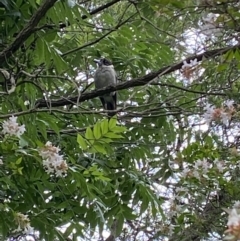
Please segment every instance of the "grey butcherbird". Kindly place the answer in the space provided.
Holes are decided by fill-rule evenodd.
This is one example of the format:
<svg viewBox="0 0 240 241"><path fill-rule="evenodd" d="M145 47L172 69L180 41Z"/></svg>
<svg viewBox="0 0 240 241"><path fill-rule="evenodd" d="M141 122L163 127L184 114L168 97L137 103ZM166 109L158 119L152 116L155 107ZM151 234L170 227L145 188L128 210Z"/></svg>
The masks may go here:
<svg viewBox="0 0 240 241"><path fill-rule="evenodd" d="M109 86L115 86L117 82L117 76L113 66L111 62L105 58L101 58L98 60L99 59L94 59L94 60L98 65L98 67L95 73L94 79L95 83L95 86L96 90ZM100 96L100 99L105 110L116 110L116 106L117 96L115 91L102 95L104 96ZM114 112L110 112L109 111L108 116L114 116L115 114Z"/></svg>

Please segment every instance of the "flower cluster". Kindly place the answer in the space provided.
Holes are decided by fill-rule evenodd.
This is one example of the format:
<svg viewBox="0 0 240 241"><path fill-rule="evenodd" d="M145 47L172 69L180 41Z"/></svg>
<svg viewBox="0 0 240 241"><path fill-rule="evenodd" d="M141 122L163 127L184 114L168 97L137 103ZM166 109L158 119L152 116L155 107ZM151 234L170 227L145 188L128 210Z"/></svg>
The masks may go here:
<svg viewBox="0 0 240 241"><path fill-rule="evenodd" d="M15 220L18 226L18 228L12 232L23 232L25 234L31 234L33 233L33 229L30 224L30 220L29 220L28 216L21 213L16 213L15 218Z"/></svg>
<svg viewBox="0 0 240 241"><path fill-rule="evenodd" d="M25 130L25 125L18 126L20 125L17 122L17 117L11 116L8 120L3 122L2 126L3 128L2 133L5 134L9 134L11 136L15 136L19 137L24 133L26 129Z"/></svg>
<svg viewBox="0 0 240 241"><path fill-rule="evenodd" d="M226 107L217 108L213 105L207 104L205 108L204 107L205 112L204 115L204 119L205 119L207 124L209 124L212 122L210 121L215 121L219 120L222 121L223 124L227 125L231 119L234 113L235 113L235 109L233 105L234 101L230 100L225 103Z"/></svg>
<svg viewBox="0 0 240 241"><path fill-rule="evenodd" d="M224 162L217 160L219 159L214 160L213 164L212 164L205 159L201 160L197 160L194 165L191 169L188 167L184 169L181 175L184 178L190 177L194 177L198 179L200 181L203 176L207 176L208 173L210 169L214 169L221 173L224 171L225 165L224 167Z"/></svg>
<svg viewBox="0 0 240 241"><path fill-rule="evenodd" d="M39 150L39 154L43 159L43 165L46 170L47 173L55 173L57 177L58 176L62 176L67 172L68 166L62 155L59 155L60 148L53 146L51 142L48 141L45 145L44 147Z"/></svg>
<svg viewBox="0 0 240 241"><path fill-rule="evenodd" d="M185 61L183 61L183 64L181 68L181 72L185 78L186 77L188 80L191 76L192 77L193 72L197 69L196 68L195 66L197 65L197 59L193 59L195 60L190 60L190 63L188 63Z"/></svg>
<svg viewBox="0 0 240 241"><path fill-rule="evenodd" d="M225 232L227 236L226 238L229 240L239 240L240 238L240 203L239 201L234 204L233 209L229 210L226 210L226 211L229 215L227 224L228 228Z"/></svg>
<svg viewBox="0 0 240 241"><path fill-rule="evenodd" d="M169 216L167 217L172 218L173 216L177 216L177 215L182 213L183 211L183 205L179 205L178 203L181 203L183 199L181 195L178 195L178 192L177 195L174 195L168 200L169 204L169 209L167 210L165 210L166 216Z"/></svg>

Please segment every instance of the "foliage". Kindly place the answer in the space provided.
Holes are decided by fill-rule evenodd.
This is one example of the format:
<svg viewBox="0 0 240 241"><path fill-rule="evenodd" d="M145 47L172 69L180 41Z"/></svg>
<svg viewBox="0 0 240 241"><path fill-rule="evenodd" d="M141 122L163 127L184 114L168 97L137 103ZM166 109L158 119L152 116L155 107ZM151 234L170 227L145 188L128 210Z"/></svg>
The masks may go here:
<svg viewBox="0 0 240 241"><path fill-rule="evenodd" d="M37 240L218 240L224 237L235 241L238 234L234 226L227 224L227 214L222 208L229 208L240 198L239 191L239 67L240 52L239 43L239 11L240 5L238 1L212 0L187 1L173 0L101 0L84 1L78 0L30 0L0 0L0 70L1 92L0 117L3 129L0 144L0 220L0 240L22 240L26 237ZM93 78L96 67L92 60L101 56L111 59L117 72L119 81L118 86L94 91ZM98 97L115 89L118 95L118 110L116 116L108 120L107 111L101 110L101 103ZM52 155L66 164L64 171L55 176L61 165L55 167L55 173L43 157ZM17 117L17 122L11 123L15 128L27 129L16 136L5 129L11 116Z"/></svg>

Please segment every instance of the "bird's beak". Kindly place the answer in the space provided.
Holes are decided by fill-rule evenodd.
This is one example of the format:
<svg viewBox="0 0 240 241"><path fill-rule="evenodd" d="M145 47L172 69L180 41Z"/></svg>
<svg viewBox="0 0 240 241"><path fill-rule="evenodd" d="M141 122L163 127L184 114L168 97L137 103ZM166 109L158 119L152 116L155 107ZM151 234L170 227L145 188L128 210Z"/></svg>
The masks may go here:
<svg viewBox="0 0 240 241"><path fill-rule="evenodd" d="M98 64L100 64L100 60L98 59L94 59L94 62Z"/></svg>

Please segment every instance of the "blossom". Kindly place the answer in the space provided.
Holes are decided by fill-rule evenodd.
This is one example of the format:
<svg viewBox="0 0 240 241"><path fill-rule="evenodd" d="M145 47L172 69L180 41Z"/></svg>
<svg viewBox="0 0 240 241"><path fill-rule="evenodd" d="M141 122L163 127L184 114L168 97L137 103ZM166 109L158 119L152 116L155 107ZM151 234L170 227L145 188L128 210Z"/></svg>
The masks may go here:
<svg viewBox="0 0 240 241"><path fill-rule="evenodd" d="M234 207L230 212L229 214L227 226L236 226L240 225L240 215L238 214L236 209Z"/></svg>
<svg viewBox="0 0 240 241"><path fill-rule="evenodd" d="M206 107L204 107L205 112L204 115L203 114L205 121L206 119L207 124L211 124L210 123L212 120L214 115L215 107L214 105L209 105L211 104L207 103Z"/></svg>
<svg viewBox="0 0 240 241"><path fill-rule="evenodd" d="M205 17L202 17L203 22L208 23L213 23L215 18L216 18L216 15L212 13L207 14Z"/></svg>
<svg viewBox="0 0 240 241"><path fill-rule="evenodd" d="M213 35L216 36L221 36L222 33L221 32L220 27L219 29L216 23L215 24L216 15L211 13L206 16L202 18L204 24L201 26L200 27L201 30L203 34L207 36L208 37L212 37Z"/></svg>
<svg viewBox="0 0 240 241"><path fill-rule="evenodd" d="M208 171L210 165L209 162L205 159L203 159L202 164L203 173L206 174Z"/></svg>
<svg viewBox="0 0 240 241"><path fill-rule="evenodd" d="M185 170L184 168L181 174L183 178L185 178L189 175L190 171L190 169L189 168L185 168Z"/></svg>
<svg viewBox="0 0 240 241"><path fill-rule="evenodd" d="M39 154L43 159L43 165L46 170L46 171L48 174L55 173L56 177L61 176L67 172L68 166L66 162L63 158L63 155L59 155L59 153L60 149L57 147L52 145L52 143L48 141L45 145L45 147L44 147L39 150Z"/></svg>
<svg viewBox="0 0 240 241"><path fill-rule="evenodd" d="M202 161L201 160L197 160L195 163L194 168L197 169L199 169L197 168L202 166Z"/></svg>
<svg viewBox="0 0 240 241"><path fill-rule="evenodd" d="M187 192L189 190L187 188L183 187L177 187L176 190L177 194L179 192Z"/></svg>
<svg viewBox="0 0 240 241"><path fill-rule="evenodd" d="M227 100L225 103L226 106L230 109L234 108L233 105L234 101L232 100Z"/></svg>
<svg viewBox="0 0 240 241"><path fill-rule="evenodd" d="M192 173L195 178L199 180L201 179L200 176L199 172L196 170L195 169Z"/></svg>
<svg viewBox="0 0 240 241"><path fill-rule="evenodd" d="M214 162L216 166L216 167L218 170L218 171L222 173L224 170L224 165L223 161L219 161L217 158Z"/></svg>
<svg viewBox="0 0 240 241"><path fill-rule="evenodd" d="M235 110L232 104L233 104L233 101L228 101L226 102L227 108L217 108L213 105L207 104L205 108L204 106L205 113L203 115L204 119L205 119L207 124L211 124L209 123L213 120L221 120L224 125L228 125L230 120L231 120L232 116L233 115Z"/></svg>
<svg viewBox="0 0 240 241"><path fill-rule="evenodd" d="M239 240L240 238L240 216L239 209L235 207L233 207L231 210L227 209L224 210L229 214L228 219L228 220L227 224L228 228L225 232L227 236L226 235L226 239L231 240ZM238 205L239 205L239 202L240 201L236 202L234 206Z"/></svg>
<svg viewBox="0 0 240 241"><path fill-rule="evenodd" d="M18 126L20 125L17 122L17 117L13 116L8 119L8 120L3 122L2 126L3 128L2 133L5 134L9 134L11 136L15 136L19 137L24 133L26 129L25 130L25 125Z"/></svg>
<svg viewBox="0 0 240 241"><path fill-rule="evenodd" d="M24 101L24 105L26 106L30 104L29 100L25 100L27 101Z"/></svg>
<svg viewBox="0 0 240 241"><path fill-rule="evenodd" d="M236 208L234 209L238 208L239 210L240 206L240 201L236 201L233 206L233 208Z"/></svg>
<svg viewBox="0 0 240 241"><path fill-rule="evenodd" d="M12 232L19 232L21 231L25 234L31 234L33 233L33 229L30 224L30 218L29 220L28 216L18 212L18 213L15 214L15 222L16 222L18 226L19 227Z"/></svg>

